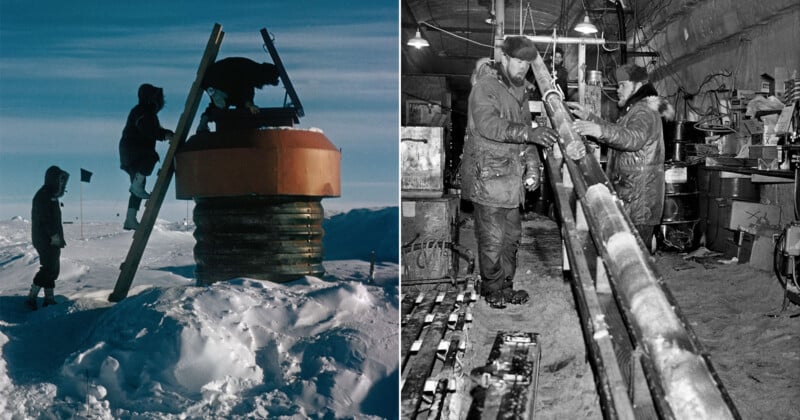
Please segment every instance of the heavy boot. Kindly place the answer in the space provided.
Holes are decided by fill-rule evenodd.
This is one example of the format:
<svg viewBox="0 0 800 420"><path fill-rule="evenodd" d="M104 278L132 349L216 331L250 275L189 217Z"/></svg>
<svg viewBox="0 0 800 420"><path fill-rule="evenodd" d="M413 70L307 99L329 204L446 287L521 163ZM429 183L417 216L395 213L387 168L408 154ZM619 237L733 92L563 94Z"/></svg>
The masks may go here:
<svg viewBox="0 0 800 420"><path fill-rule="evenodd" d="M57 303L54 298L54 289L52 288L45 288L45 296L42 307L43 306L44 307L57 304Z"/></svg>
<svg viewBox="0 0 800 420"><path fill-rule="evenodd" d="M526 303L530 297L528 293L524 290L515 290L509 285L508 287L504 287L499 290L485 294L484 297L485 301L493 308L501 309L505 308L508 304L518 305Z"/></svg>
<svg viewBox="0 0 800 420"><path fill-rule="evenodd" d="M134 176L130 186L129 191L133 195L142 199L149 199L150 194L145 191L145 186L146 176L142 174L137 172Z"/></svg>
<svg viewBox="0 0 800 420"><path fill-rule="evenodd" d="M41 288L42 287L32 284L28 297L26 301L27 306L33 310L38 310L37 300L38 294Z"/></svg>
<svg viewBox="0 0 800 420"><path fill-rule="evenodd" d="M132 208L128 208L126 218L123 225L123 230L135 230L139 227L139 223L136 218L137 210Z"/></svg>

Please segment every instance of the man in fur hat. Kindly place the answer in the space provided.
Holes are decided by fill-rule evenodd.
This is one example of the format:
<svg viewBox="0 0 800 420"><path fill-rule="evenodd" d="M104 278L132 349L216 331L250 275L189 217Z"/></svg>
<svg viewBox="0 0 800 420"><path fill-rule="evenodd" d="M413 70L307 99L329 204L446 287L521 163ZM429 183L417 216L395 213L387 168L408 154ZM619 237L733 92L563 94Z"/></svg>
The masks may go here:
<svg viewBox="0 0 800 420"><path fill-rule="evenodd" d="M558 134L550 128L532 126L526 91L526 74L530 67L530 61L539 54L533 43L524 36L507 37L502 46L502 55L499 62L479 62L468 104L468 124L461 168L462 186L462 198L473 202L481 280L481 294L490 306L501 308L507 303L520 304L530 299L526 291L512 289L516 267L516 256L521 236L520 206L523 202L526 188L532 190L538 187L540 164L536 145L549 149L558 138Z"/></svg>
<svg viewBox="0 0 800 420"><path fill-rule="evenodd" d="M665 150L661 118L670 119L674 117L674 109L665 98L659 96L655 88L649 81L649 77L645 68L632 64L625 64L616 69L618 105L621 109L620 117L616 123L607 122L578 104L569 104L573 113L581 120L576 120L572 126L578 134L595 138L597 142L609 146L609 153L606 171L609 179L646 246L650 248L655 225L660 224L664 201L664 168Z"/></svg>

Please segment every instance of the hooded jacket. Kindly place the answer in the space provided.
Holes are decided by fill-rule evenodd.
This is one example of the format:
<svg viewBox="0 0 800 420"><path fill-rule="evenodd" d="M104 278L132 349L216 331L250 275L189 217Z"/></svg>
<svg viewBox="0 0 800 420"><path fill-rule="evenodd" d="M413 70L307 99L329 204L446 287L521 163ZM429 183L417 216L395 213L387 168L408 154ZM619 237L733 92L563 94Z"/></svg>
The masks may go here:
<svg viewBox="0 0 800 420"><path fill-rule="evenodd" d="M164 101L162 88L147 84L142 84L138 91L138 104L130 111L119 143L120 161L123 170L136 172L139 168L135 167L138 161L144 158L156 163L159 159L155 149L156 141L165 139L172 132L161 127L157 114L163 107Z"/></svg>
<svg viewBox="0 0 800 420"><path fill-rule="evenodd" d="M51 246L51 239L55 234L63 241L64 238L59 197L63 194L63 190L70 175L56 166L52 166L46 171L44 184L36 193L32 202L32 223L31 230L33 246L38 249Z"/></svg>
<svg viewBox="0 0 800 420"><path fill-rule="evenodd" d="M623 202L633 223L639 225L657 225L661 222L665 191L664 166L665 150L661 118L670 119L674 118L674 109L665 98L659 96L652 84L647 83L634 93L627 102L617 123L608 123L593 115L592 120L601 125L602 135L597 141L610 147L606 173L618 196Z"/></svg>
<svg viewBox="0 0 800 420"><path fill-rule="evenodd" d="M468 126L461 165L462 191L462 198L482 205L505 208L515 208L523 203L525 194L523 179L527 168L538 171L539 165L538 151L535 146L523 144L531 125L531 118L524 86L516 87L509 82L501 68L489 68L488 64L480 67L469 98Z"/></svg>

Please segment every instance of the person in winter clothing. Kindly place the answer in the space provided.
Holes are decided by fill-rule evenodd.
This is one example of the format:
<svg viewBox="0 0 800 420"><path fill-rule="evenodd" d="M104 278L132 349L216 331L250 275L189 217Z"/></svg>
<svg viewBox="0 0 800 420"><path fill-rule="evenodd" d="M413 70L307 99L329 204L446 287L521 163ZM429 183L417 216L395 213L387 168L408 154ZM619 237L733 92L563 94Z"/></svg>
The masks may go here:
<svg viewBox="0 0 800 420"><path fill-rule="evenodd" d="M279 73L277 68L274 64L266 63L259 63L243 57L230 57L216 61L206 71L201 87L209 95L211 102L202 115L198 127L198 132L208 131L208 123L215 120L215 113L217 109L225 110L231 107L248 109L251 114L257 114L260 110L254 103L255 88L261 88L266 85L278 85Z"/></svg>
<svg viewBox="0 0 800 420"><path fill-rule="evenodd" d="M553 55L550 70L552 71L555 67L556 77L556 82L559 87L564 95L564 98L569 98L567 81L568 73L566 69L563 64L564 62L564 54L562 49L559 47L555 49Z"/></svg>
<svg viewBox="0 0 800 420"><path fill-rule="evenodd" d="M44 184L36 193L32 201L32 223L31 232L33 245L39 255L40 267L33 280L27 301L27 305L32 309L38 309L37 300L40 289L45 288L45 295L43 306L55 304L54 295L55 281L58 277L60 270L60 259L61 249L67 246L64 238L59 198L64 195L69 174L56 166L51 166L46 171Z"/></svg>
<svg viewBox="0 0 800 420"><path fill-rule="evenodd" d="M564 51L558 46L555 50L551 59L547 61L547 68L552 72L554 67L555 69L556 77L555 77L558 87L564 95L565 100L569 98L569 94L567 84L567 78L568 74L567 69L564 65Z"/></svg>
<svg viewBox="0 0 800 420"><path fill-rule="evenodd" d="M618 196L623 202L627 212L646 246L650 247L655 226L660 224L663 210L665 186L664 171L665 150L661 118L670 119L674 117L674 109L665 98L659 96L655 88L649 81L647 71L642 67L630 63L616 69L618 105L621 109L621 115L616 123L607 122L578 104L569 104L574 114L580 119L573 122L573 128L578 134L594 137L596 141L609 147L609 154L606 170L608 177Z"/></svg>
<svg viewBox="0 0 800 420"><path fill-rule="evenodd" d="M479 257L480 273L482 279L481 294L492 307L504 307L506 303L521 304L529 299L527 292L513 289L513 279L516 268L516 256L521 236L521 218L519 208L523 201L526 187L531 190L538 186L540 164L536 145L549 149L559 136L554 130L544 127L533 127L526 94L526 74L530 67L530 61L539 55L532 42L524 37L507 37L502 46L501 62L479 62L468 104L468 124L461 168L462 198L473 203Z"/></svg>
<svg viewBox="0 0 800 420"><path fill-rule="evenodd" d="M129 190L130 194L126 218L122 227L126 230L135 230L139 224L136 218L142 199L148 199L150 194L145 191L146 177L150 175L159 159L155 146L157 141L169 140L175 135L173 131L161 127L157 114L164 106L163 89L149 84L142 84L138 90L138 103L130 112L123 130L119 146L121 168L129 175L131 183Z"/></svg>

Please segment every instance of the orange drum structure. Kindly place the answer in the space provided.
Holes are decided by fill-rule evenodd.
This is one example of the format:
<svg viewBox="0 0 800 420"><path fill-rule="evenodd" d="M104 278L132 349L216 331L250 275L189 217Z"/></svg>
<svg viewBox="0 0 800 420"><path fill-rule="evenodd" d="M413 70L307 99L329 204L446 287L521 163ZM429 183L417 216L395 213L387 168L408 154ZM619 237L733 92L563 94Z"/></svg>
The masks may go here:
<svg viewBox="0 0 800 420"><path fill-rule="evenodd" d="M193 199L196 203L193 217L196 225L194 254L198 284L208 284L237 277L245 277L278 282L284 282L306 275L322 276L323 198L341 196L340 173L341 153L320 130L306 130L294 128L261 128L198 133L189 139L176 154L175 162L177 199Z"/></svg>

